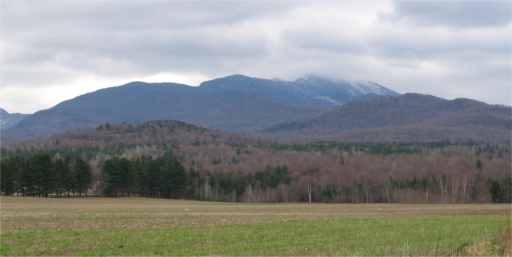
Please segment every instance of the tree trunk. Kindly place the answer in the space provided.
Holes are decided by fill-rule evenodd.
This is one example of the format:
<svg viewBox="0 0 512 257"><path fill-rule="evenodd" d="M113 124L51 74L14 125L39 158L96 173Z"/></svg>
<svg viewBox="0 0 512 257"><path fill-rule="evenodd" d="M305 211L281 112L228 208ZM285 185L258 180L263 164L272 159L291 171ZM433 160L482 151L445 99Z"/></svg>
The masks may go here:
<svg viewBox="0 0 512 257"><path fill-rule="evenodd" d="M308 184L308 202L311 206L312 200L312 193L311 184Z"/></svg>

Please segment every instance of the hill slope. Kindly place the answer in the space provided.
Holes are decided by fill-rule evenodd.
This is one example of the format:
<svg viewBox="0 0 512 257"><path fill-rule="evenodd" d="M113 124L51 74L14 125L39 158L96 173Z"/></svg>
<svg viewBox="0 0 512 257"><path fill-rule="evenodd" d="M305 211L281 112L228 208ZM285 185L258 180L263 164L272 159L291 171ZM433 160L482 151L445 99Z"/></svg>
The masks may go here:
<svg viewBox="0 0 512 257"><path fill-rule="evenodd" d="M14 113L10 113L5 110L1 108L0 109L0 130L4 130L14 126L18 124L21 120L28 116L27 114Z"/></svg>
<svg viewBox="0 0 512 257"><path fill-rule="evenodd" d="M510 169L510 146L430 144L359 144L324 142L301 144L281 144L266 140L244 137L220 131L203 128L177 121L152 121L139 124L104 124L94 128L71 131L44 139L24 141L1 147L2 158L24 157L43 152L52 154L55 159L66 158L83 158L90 164L96 181L91 188L96 194L102 192L105 175L103 168L107 161L117 156L132 161L122 168L127 177L126 181L138 181L129 188L135 196L141 193L140 186L148 182L146 175L155 172L154 166L148 166L147 160L160 158L170 151L189 172L186 181L188 196L204 200L286 202L306 201L306 192L312 189L313 201L362 203L375 202L437 202L441 203L494 201L495 197L491 197L490 183L479 183L477 191L482 194L476 197L471 193L475 184L467 181L489 181L489 179L507 181ZM7 165L3 167L31 167L31 165ZM129 166L137 168L137 172L127 172ZM148 181L159 181L162 177L158 176Z"/></svg>
<svg viewBox="0 0 512 257"><path fill-rule="evenodd" d="M61 103L50 109L38 112L26 118L15 126L7 130L5 134L6 138L12 141L61 132L69 129L95 126L101 123L140 122L151 120L178 120L202 126L233 131L248 131L262 129L286 121L291 121L312 117L349 100L362 96L370 92L382 94L397 94L389 89L384 90L376 86L365 91L360 89L365 87L367 83L351 82L353 83L331 81L326 79L308 79L293 81L272 80L253 78L241 75L233 75L204 82L198 87L172 83L155 83L133 82L122 86L103 89Z"/></svg>
<svg viewBox="0 0 512 257"><path fill-rule="evenodd" d="M334 109L314 118L296 122L283 123L265 130L264 132L275 136L302 137L356 141L401 141L414 142L437 141L455 141L508 142L510 138L510 132L512 128L511 107L491 105L468 99L447 100L433 96L416 94L406 94L399 96L368 96Z"/></svg>

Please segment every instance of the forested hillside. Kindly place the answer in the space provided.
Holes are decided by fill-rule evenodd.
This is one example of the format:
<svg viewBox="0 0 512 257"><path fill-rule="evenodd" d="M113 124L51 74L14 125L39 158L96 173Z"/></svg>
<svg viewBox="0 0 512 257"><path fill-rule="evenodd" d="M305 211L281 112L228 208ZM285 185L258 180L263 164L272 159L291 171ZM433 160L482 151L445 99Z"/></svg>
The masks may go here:
<svg viewBox="0 0 512 257"><path fill-rule="evenodd" d="M469 99L461 99L449 100L429 95L409 93L397 96L381 96L371 95L355 100L316 117L300 121L283 123L266 130L267 134L279 138L293 138L331 140L342 140L356 142L467 142L509 144L512 127L512 108L508 106L492 105Z"/></svg>
<svg viewBox="0 0 512 257"><path fill-rule="evenodd" d="M510 177L511 159L510 145L430 143L356 143L318 142L299 144L286 144L211 130L175 121L154 121L137 125L123 124L103 124L94 129L86 129L67 133L42 140L32 140L2 148L2 190L4 194L49 196L92 195L126 196L131 195L228 201L307 201L332 202L511 202L512 181ZM66 182L65 178L75 182Z"/></svg>

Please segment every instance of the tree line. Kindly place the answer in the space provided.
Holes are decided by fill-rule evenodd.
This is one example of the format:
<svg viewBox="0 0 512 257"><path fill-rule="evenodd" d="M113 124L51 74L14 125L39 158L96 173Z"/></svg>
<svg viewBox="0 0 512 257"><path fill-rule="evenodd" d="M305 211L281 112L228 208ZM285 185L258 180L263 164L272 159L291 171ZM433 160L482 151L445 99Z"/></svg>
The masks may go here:
<svg viewBox="0 0 512 257"><path fill-rule="evenodd" d="M248 188L263 189L276 188L282 184L289 184L292 179L289 174L286 166L267 167L263 170L250 174L243 174L239 172L200 172L193 170L187 171L171 152L168 152L161 157L155 159L146 157L131 160L126 158L115 158L105 161L102 167L103 181L103 193L108 196L138 196L168 198L183 198L205 200L228 201L241 201L241 197Z"/></svg>
<svg viewBox="0 0 512 257"><path fill-rule="evenodd" d="M105 161L102 168L102 172L104 180L104 194L108 196L129 196L133 195L150 197L179 198L186 196L185 192L189 177L181 163L169 152L160 157L155 159L149 158L143 158L132 160L124 158L115 158Z"/></svg>
<svg viewBox="0 0 512 257"><path fill-rule="evenodd" d="M242 174L238 172L226 172L206 173L202 175L196 171L187 171L171 152L167 152L163 156L156 158L148 157L133 159L115 157L105 161L102 165L98 183L102 189L101 195L116 197L123 196L136 196L170 198L184 198L208 200L235 201L249 188L257 188L261 189L274 188L281 184L289 184L291 179L286 166L268 167L264 170L251 174ZM29 156L14 156L1 159L1 192L5 195L31 196L48 197L86 196L93 184L93 178L89 164L80 158L53 156L47 153L40 153Z"/></svg>
<svg viewBox="0 0 512 257"><path fill-rule="evenodd" d="M47 153L39 153L29 156L16 156L2 159L0 163L1 175L1 190L4 195L37 196L42 197L55 196L81 196L86 194L91 185L92 179L91 169L88 163L80 158L53 156Z"/></svg>
<svg viewBox="0 0 512 257"><path fill-rule="evenodd" d="M235 170L223 170L209 171L200 166L185 166L170 150L157 157L142 156L133 158L118 157L108 158L93 167L84 158L73 156L62 157L59 153L39 153L9 156L1 159L1 193L7 195L51 197L82 196L89 194L117 197L124 196L137 196L167 198L179 198L222 201L308 201L310 197L315 202L480 202L512 202L512 178L508 176L486 174L483 162L479 159L475 160L472 167L466 162L453 157L447 157L448 163L437 162L440 166L428 166L430 162L423 158L421 163L411 157L421 169L410 175L407 168L397 169L396 164L390 173L381 161L387 160L391 164L398 162L403 166L411 162L404 159L374 159L366 159L362 154L337 160L347 169L360 170L359 174L340 171L327 172L316 166L301 172L291 172L289 166L284 164L273 166L268 165L261 169L253 172L243 172ZM93 176L92 169L99 173ZM496 167L488 170L502 169Z"/></svg>

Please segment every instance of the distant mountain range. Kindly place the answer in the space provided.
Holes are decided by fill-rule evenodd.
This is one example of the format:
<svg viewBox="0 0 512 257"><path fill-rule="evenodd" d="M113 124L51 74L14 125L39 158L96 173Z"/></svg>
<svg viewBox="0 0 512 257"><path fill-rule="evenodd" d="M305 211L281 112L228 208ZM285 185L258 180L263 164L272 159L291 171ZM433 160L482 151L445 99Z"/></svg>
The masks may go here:
<svg viewBox="0 0 512 257"><path fill-rule="evenodd" d="M369 142L436 142L440 141L510 143L512 127L512 107L492 105L469 99L462 99L448 100L428 95L409 93L397 96L384 96L370 95L363 97L324 113L316 117L294 122L288 122L277 125L265 130L267 134L277 137L320 139L332 139L348 141Z"/></svg>
<svg viewBox="0 0 512 257"><path fill-rule="evenodd" d="M1 108L0 109L0 130L5 130L12 127L16 125L23 119L29 115L17 113L10 113L5 110Z"/></svg>
<svg viewBox="0 0 512 257"><path fill-rule="evenodd" d="M178 120L206 127L238 132L248 132L261 130L280 123L315 117L333 108L368 94L387 95L399 95L392 90L373 82L333 80L315 76L310 76L293 81L261 79L240 75L232 75L201 83L198 87L172 83L155 83L133 82L125 85L98 90L61 103L50 109L37 112L22 119L15 124L3 127L4 140L11 141L49 135L76 128L92 127L102 123L138 123L151 120ZM1 122L5 123L4 117Z"/></svg>
<svg viewBox="0 0 512 257"><path fill-rule="evenodd" d="M433 96L410 93L401 95L375 82L332 80L316 76L310 76L291 81L255 78L242 75L233 75L204 82L197 86L172 83L155 83L133 82L125 85L98 90L61 103L50 109L37 112L31 115L12 114L0 109L0 122L3 142L12 142L55 134L74 129L95 127L105 123L139 123L155 120L175 120L203 127L247 134L253 134L276 139L327 140L367 142L479 142L502 143L510 142L512 127L512 107L492 105L469 99L447 100Z"/></svg>

